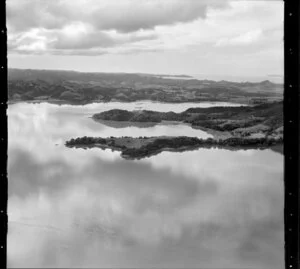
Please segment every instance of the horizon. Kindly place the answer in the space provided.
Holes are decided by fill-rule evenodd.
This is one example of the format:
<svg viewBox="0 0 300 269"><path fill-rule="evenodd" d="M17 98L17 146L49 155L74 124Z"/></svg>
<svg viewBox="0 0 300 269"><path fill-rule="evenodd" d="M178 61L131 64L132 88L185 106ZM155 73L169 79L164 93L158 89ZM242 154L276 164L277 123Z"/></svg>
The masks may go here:
<svg viewBox="0 0 300 269"><path fill-rule="evenodd" d="M206 80L218 82L224 81L228 82L243 83L260 83L266 81L268 81L274 84L280 84L280 85L284 83L283 76L279 75L255 76L225 76L227 78L223 79L216 79L224 76L223 75L217 74L183 74L175 73L177 74L163 73L156 73L134 72L111 72L105 71L93 72L89 72L72 69L49 69L27 68L19 68L9 67L8 70L12 69L15 70L22 70L45 71L49 71L58 72L56 71L65 72L70 72L88 74L133 74L142 75L163 76L161 77L167 76L171 76L169 77L175 76L181 79L193 79L201 81ZM188 78L183 78L184 75ZM204 78L200 78L201 75Z"/></svg>

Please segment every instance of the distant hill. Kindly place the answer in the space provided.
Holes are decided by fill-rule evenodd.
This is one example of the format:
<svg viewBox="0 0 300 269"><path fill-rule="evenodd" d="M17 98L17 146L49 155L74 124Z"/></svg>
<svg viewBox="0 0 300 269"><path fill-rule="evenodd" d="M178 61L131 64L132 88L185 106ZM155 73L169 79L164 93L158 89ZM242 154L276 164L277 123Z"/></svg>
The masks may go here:
<svg viewBox="0 0 300 269"><path fill-rule="evenodd" d="M8 69L8 95L10 101L28 101L37 100L52 101L54 100L77 104L106 101L121 101L125 102L141 100L149 100L165 102L184 102L217 101L226 101L246 103L262 103L282 99L283 95L283 85L273 83L269 81L263 81L259 83L241 83L225 81L199 80L183 75L178 76L168 75L117 73L86 73L71 71L49 70L13 69Z"/></svg>

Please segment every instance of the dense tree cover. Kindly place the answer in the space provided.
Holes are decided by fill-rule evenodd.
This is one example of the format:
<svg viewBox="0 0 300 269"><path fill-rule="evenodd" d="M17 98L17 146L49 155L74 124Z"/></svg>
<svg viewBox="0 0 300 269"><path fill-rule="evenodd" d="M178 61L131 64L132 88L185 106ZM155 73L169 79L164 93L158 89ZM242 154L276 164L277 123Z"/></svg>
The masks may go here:
<svg viewBox="0 0 300 269"><path fill-rule="evenodd" d="M183 136L177 137L158 137L154 139L151 137L142 137L138 138L126 137L112 137L108 138L86 137L87 136L69 140L66 142L66 146L70 147L77 146L95 146L99 145L104 147L108 147L112 149L120 150L123 156L127 156L136 158L149 156L164 150L172 149L177 150L185 149L185 147L192 148L211 146L222 147L243 147L266 148L278 144L282 144L283 140L282 138L267 137L261 138L247 138L233 137L226 139L215 139L211 138L205 139L201 139L194 137L187 137ZM141 139L145 141L144 145L138 148L132 147L131 148L130 143L137 139ZM125 138L129 141L129 147L119 142Z"/></svg>
<svg viewBox="0 0 300 269"><path fill-rule="evenodd" d="M169 112L160 112L144 110L140 111L131 111L116 109L102 112L94 115L93 117L97 119L113 121L144 122L160 122L164 120L167 121L180 121L191 124L193 128L202 127L219 131L232 131L241 128L246 128L262 124L268 128L266 129L274 130L282 126L283 126L283 102L274 102L269 104L265 104L249 107L244 106L236 107L221 107L199 108L190 108L181 113ZM251 130L245 130L245 133L251 133ZM256 132L254 128L253 132Z"/></svg>
<svg viewBox="0 0 300 269"><path fill-rule="evenodd" d="M93 117L95 119L105 120L120 121L142 122L161 122L162 120L177 121L184 120L184 116L182 114L178 114L174 112L165 112L167 113L146 110L138 111L130 111L119 109L113 109L111 110L110 110L99 113L94 114Z"/></svg>

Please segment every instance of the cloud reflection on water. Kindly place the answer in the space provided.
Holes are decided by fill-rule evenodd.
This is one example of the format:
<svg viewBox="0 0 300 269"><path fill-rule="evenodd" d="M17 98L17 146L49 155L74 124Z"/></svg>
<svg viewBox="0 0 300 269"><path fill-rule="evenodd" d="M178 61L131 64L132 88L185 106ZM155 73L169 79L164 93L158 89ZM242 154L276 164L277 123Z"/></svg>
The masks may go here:
<svg viewBox="0 0 300 269"><path fill-rule="evenodd" d="M12 267L146 267L183 267L284 268L283 221L283 156L268 150L260 151L252 150L246 152L208 149L179 153L166 152L140 161L128 161L121 158L118 152L97 150L68 149L62 145L55 146L57 139L72 136L77 132L81 132L77 117L61 113L59 117L51 112L37 110L32 112L37 117L33 117L27 110L9 111L9 158L8 162L9 182L9 202L8 265Z"/></svg>

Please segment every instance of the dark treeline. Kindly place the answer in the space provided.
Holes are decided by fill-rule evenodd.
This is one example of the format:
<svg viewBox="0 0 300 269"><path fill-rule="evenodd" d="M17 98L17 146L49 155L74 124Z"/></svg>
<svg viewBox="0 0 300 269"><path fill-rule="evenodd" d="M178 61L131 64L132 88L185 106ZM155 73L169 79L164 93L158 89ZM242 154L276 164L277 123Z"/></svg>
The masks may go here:
<svg viewBox="0 0 300 269"><path fill-rule="evenodd" d="M204 139L193 137L187 137L183 136L177 137L158 137L154 139L151 137L141 137L137 138L127 137L112 137L106 138L88 137L86 136L73 139L66 142L66 146L71 147L77 146L79 147L90 146L88 147L101 146L122 151L122 156L128 156L132 158L140 158L152 155L152 154L165 149L181 150L187 147L193 148L210 146L223 147L241 147L262 148L266 148L278 144L282 144L283 140L282 138L264 137L266 138L244 138L234 137L221 140L222 139L217 140L212 138ZM130 146L125 146L121 141L125 139L130 142L134 142L134 140L139 139L144 140L144 145L138 148L134 148Z"/></svg>

